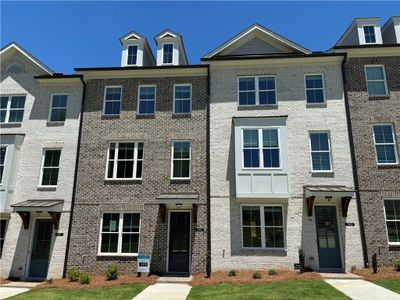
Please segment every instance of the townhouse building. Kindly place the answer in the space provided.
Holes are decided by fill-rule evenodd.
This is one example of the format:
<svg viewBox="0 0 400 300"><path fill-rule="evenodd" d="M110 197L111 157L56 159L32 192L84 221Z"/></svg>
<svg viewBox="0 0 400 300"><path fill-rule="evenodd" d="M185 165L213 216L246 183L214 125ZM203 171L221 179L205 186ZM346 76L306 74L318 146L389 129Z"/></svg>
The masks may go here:
<svg viewBox="0 0 400 300"><path fill-rule="evenodd" d="M0 50L1 71L0 80L0 145L0 229L0 266L1 276L6 278L39 279L54 277L61 277L63 273L70 215L76 158L83 86L79 75L64 75L55 73L27 51L15 43L11 43Z"/></svg>
<svg viewBox="0 0 400 300"><path fill-rule="evenodd" d="M137 271L137 256L150 256L150 272L158 274L184 274L205 272L207 245L207 169L207 135L208 67L204 65L188 65L182 36L170 30L165 30L155 37L157 53L155 58L145 37L133 31L120 38L122 53L121 67L87 68L76 68L76 73L82 75L86 84L86 90L76 188L67 268L75 267L93 273L102 274L109 264L118 264L120 272L132 274Z"/></svg>

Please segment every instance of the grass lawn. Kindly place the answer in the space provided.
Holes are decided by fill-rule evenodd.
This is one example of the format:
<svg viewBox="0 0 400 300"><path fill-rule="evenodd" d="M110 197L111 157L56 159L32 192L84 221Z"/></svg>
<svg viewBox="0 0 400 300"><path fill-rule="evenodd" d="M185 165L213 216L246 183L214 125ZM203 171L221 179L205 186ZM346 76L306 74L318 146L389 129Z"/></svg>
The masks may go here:
<svg viewBox="0 0 400 300"><path fill-rule="evenodd" d="M376 280L372 281L374 283L388 289L400 294L400 280L398 279L384 279L380 280Z"/></svg>
<svg viewBox="0 0 400 300"><path fill-rule="evenodd" d="M277 282L252 284L241 285L237 284L222 284L207 286L193 286L187 300L209 299L216 300L266 300L270 299L277 300L301 299L314 300L326 299L333 300L351 299L346 296L323 281L301 280L295 281Z"/></svg>
<svg viewBox="0 0 400 300"><path fill-rule="evenodd" d="M83 300L90 300L94 299L98 300L102 299L123 300L131 300L135 296L141 292L146 286L142 284L128 285L122 285L113 287L103 288L98 288L88 289L84 288L80 289L70 289L54 288L38 289L29 291L15 296L7 299L18 300L55 300L53 299L62 300L72 300L76 299Z"/></svg>

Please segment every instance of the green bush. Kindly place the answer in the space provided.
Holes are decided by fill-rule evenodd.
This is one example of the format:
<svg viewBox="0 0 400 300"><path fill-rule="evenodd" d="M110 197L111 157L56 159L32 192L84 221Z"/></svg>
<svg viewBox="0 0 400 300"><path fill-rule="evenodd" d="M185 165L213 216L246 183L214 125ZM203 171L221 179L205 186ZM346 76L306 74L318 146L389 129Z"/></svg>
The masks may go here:
<svg viewBox="0 0 400 300"><path fill-rule="evenodd" d="M394 266L397 271L400 271L400 258L396 259L394 261Z"/></svg>
<svg viewBox="0 0 400 300"><path fill-rule="evenodd" d="M234 270L230 270L228 274L228 276L232 277L235 276L236 276L236 271Z"/></svg>
<svg viewBox="0 0 400 300"><path fill-rule="evenodd" d="M78 281L80 284L89 284L91 279L90 278L89 274L85 272L79 272L79 276Z"/></svg>
<svg viewBox="0 0 400 300"><path fill-rule="evenodd" d="M79 273L80 273L78 269L74 267L70 268L67 272L67 278L72 282L77 282L79 278Z"/></svg>
<svg viewBox="0 0 400 300"><path fill-rule="evenodd" d="M277 275L278 274L276 270L275 269L271 269L268 271L268 275Z"/></svg>
<svg viewBox="0 0 400 300"><path fill-rule="evenodd" d="M118 279L118 273L119 267L116 265L109 265L106 270L105 275L107 280L114 280Z"/></svg>
<svg viewBox="0 0 400 300"><path fill-rule="evenodd" d="M262 277L260 273L259 272L255 272L254 274L253 272L253 278L256 279L261 279Z"/></svg>

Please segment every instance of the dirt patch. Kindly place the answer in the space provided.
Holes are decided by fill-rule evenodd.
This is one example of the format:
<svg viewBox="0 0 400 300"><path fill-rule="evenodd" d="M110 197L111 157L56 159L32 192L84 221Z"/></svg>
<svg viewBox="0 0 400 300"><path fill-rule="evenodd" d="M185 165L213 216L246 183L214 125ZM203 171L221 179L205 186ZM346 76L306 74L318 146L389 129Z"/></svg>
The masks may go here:
<svg viewBox="0 0 400 300"><path fill-rule="evenodd" d="M5 284L11 282L11 281L3 277L0 277L0 285Z"/></svg>
<svg viewBox="0 0 400 300"><path fill-rule="evenodd" d="M373 272L372 268L368 268L356 269L352 270L352 273L361 276L366 280L371 281L385 279L399 279L400 281L400 272L395 270L393 267L383 267L378 269L378 273L377 274L373 274Z"/></svg>
<svg viewBox="0 0 400 300"><path fill-rule="evenodd" d="M261 279L254 279L253 276L254 271L237 271L235 276L229 276L228 272L213 272L210 278L207 278L205 274L194 275L193 280L189 283L193 286L200 286L216 284L224 283L239 284L255 283L264 282L275 282L293 280L322 280L321 276L317 273L313 272L309 272L301 273L297 271L289 270L277 270L277 275L268 275L268 271L258 271L261 275Z"/></svg>

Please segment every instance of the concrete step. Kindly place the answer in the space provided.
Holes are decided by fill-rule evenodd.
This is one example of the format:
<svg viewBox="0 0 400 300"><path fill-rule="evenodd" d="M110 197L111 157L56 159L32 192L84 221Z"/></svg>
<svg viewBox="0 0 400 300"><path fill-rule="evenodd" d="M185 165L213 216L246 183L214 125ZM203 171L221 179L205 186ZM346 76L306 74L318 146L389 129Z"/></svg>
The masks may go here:
<svg viewBox="0 0 400 300"><path fill-rule="evenodd" d="M362 277L351 273L327 273L323 272L325 273L319 273L322 278L326 279L330 279L347 280L358 280L363 279Z"/></svg>
<svg viewBox="0 0 400 300"><path fill-rule="evenodd" d="M184 277L179 277L167 276L163 276L165 277L160 277L157 279L157 283L189 283L193 278L192 276Z"/></svg>

